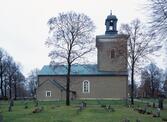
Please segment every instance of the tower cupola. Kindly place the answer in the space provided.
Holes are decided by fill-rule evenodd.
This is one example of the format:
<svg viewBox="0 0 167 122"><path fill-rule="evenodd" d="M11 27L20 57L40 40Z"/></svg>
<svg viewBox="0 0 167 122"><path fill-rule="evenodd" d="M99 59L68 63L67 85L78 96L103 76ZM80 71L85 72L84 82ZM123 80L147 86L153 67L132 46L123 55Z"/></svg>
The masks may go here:
<svg viewBox="0 0 167 122"><path fill-rule="evenodd" d="M108 15L105 21L106 30L105 33L106 35L110 35L117 34L117 22L118 20L116 16L114 15L112 15L112 11L111 10L110 15Z"/></svg>

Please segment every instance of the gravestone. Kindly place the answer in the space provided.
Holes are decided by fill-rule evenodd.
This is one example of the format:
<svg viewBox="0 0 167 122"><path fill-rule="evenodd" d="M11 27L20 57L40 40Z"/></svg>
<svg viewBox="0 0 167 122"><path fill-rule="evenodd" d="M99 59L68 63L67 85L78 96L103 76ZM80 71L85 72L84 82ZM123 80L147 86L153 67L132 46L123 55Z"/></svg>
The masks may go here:
<svg viewBox="0 0 167 122"><path fill-rule="evenodd" d="M9 104L8 111L11 112L12 110L12 106L14 106L14 101L12 97L9 102Z"/></svg>
<svg viewBox="0 0 167 122"><path fill-rule="evenodd" d="M157 108L153 114L153 117L160 117L160 108Z"/></svg>
<svg viewBox="0 0 167 122"><path fill-rule="evenodd" d="M126 119L123 120L123 122L130 122L130 120L126 118Z"/></svg>
<svg viewBox="0 0 167 122"><path fill-rule="evenodd" d="M34 100L34 104L36 105L33 106L38 107L39 103L38 100Z"/></svg>
<svg viewBox="0 0 167 122"><path fill-rule="evenodd" d="M156 113L157 113L157 117L160 117L160 108L157 108Z"/></svg>
<svg viewBox="0 0 167 122"><path fill-rule="evenodd" d="M153 106L151 107L155 108L155 102L153 102Z"/></svg>
<svg viewBox="0 0 167 122"><path fill-rule="evenodd" d="M27 109L28 107L28 103L26 102L23 104L25 105L24 108Z"/></svg>
<svg viewBox="0 0 167 122"><path fill-rule="evenodd" d="M141 122L140 119L136 119L136 122Z"/></svg>
<svg viewBox="0 0 167 122"><path fill-rule="evenodd" d="M158 103L158 107L161 109L163 109L163 98L159 98Z"/></svg>

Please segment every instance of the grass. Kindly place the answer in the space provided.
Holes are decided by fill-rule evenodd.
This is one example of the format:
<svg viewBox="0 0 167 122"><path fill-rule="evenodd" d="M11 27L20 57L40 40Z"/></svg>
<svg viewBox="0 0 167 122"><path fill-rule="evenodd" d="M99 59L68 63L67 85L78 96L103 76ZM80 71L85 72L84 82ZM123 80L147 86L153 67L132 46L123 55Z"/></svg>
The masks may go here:
<svg viewBox="0 0 167 122"><path fill-rule="evenodd" d="M161 117L159 118L153 118L152 115L143 114L139 114L139 113L133 110L133 108L129 108L125 106L125 102L120 100L104 100L100 101L102 105L103 104L110 105L115 109L115 112L107 112L105 109L100 107L100 106L96 100L87 100L86 103L87 103L87 107L81 112L77 113L78 106L81 101L73 101L70 106L64 106L65 102L63 101L55 101L57 102L50 101L40 102L39 105L44 107L44 111L43 111L39 113L31 113L34 109L34 105L33 101L27 101L28 109L25 109L24 106L25 106L24 101L15 101L15 104L12 112L8 112L8 102L6 101L1 102L0 108L0 112L1 110L3 116L4 122L122 122L125 118L129 118L130 122L135 122L136 118L141 120L141 122L161 122L161 118L166 117L167 115L167 109L161 111ZM134 103L137 106L143 107L144 103L139 101ZM154 109L150 108L149 108L151 112Z"/></svg>

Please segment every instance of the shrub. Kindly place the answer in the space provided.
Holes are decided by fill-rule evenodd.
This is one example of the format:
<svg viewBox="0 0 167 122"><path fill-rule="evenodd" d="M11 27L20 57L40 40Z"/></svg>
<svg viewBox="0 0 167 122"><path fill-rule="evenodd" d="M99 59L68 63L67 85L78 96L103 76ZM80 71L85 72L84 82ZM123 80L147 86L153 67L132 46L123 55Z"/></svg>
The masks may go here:
<svg viewBox="0 0 167 122"><path fill-rule="evenodd" d="M167 118L162 118L162 121L167 122Z"/></svg>
<svg viewBox="0 0 167 122"><path fill-rule="evenodd" d="M9 97L5 96L4 95L3 100L8 100L8 98Z"/></svg>
<svg viewBox="0 0 167 122"><path fill-rule="evenodd" d="M38 107L36 108L31 112L34 113L39 113L43 111L45 109L42 107Z"/></svg>

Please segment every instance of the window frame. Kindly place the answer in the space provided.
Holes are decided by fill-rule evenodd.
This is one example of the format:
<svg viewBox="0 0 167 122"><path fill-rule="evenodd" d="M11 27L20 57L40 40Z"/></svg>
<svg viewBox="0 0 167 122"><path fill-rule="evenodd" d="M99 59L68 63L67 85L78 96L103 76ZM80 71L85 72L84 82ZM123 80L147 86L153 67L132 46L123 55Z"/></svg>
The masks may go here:
<svg viewBox="0 0 167 122"><path fill-rule="evenodd" d="M46 91L46 97L52 97L51 96L51 91L50 91ZM49 92L50 94L50 96L48 96L47 92L48 93Z"/></svg>
<svg viewBox="0 0 167 122"><path fill-rule="evenodd" d="M90 81L89 80L84 80L82 84L82 91L83 93L90 93ZM85 85L87 85L85 86ZM86 83L87 83L87 84Z"/></svg>

